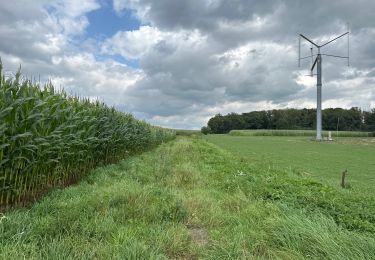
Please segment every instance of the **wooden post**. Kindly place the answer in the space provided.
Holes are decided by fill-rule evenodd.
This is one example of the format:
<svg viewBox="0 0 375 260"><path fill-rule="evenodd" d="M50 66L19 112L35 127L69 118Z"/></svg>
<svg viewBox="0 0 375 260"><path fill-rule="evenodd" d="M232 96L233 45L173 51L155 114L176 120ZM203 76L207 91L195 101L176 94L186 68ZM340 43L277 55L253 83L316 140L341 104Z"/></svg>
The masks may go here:
<svg viewBox="0 0 375 260"><path fill-rule="evenodd" d="M342 171L341 183L341 187L344 188L346 187L345 178L346 178L347 168L343 173Z"/></svg>

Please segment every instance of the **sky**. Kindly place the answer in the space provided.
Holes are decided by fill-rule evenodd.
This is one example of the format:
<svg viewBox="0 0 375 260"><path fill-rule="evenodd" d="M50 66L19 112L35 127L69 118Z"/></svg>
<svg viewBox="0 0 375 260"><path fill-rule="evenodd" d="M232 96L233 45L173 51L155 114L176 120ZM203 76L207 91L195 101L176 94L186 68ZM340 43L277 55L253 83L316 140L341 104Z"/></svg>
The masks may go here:
<svg viewBox="0 0 375 260"><path fill-rule="evenodd" d="M296 0L180 0L18 0L14 1L0 0L0 54L7 76L11 76L21 64L23 75L27 78L49 80L69 93L100 100L122 111L130 113L153 124L171 128L198 129L206 124L209 118L217 114L240 113L258 110L286 108L314 108L316 104L316 78L308 77L311 61L307 58L298 68L298 34L302 33L319 44L325 42L346 31L349 23L350 33L350 67L346 60L323 56L323 108L336 107L349 108L354 106L367 110L375 107L375 0L310 1ZM322 49L323 53L346 56L348 39L344 37ZM311 45L303 43L301 47L302 55L309 55Z"/></svg>

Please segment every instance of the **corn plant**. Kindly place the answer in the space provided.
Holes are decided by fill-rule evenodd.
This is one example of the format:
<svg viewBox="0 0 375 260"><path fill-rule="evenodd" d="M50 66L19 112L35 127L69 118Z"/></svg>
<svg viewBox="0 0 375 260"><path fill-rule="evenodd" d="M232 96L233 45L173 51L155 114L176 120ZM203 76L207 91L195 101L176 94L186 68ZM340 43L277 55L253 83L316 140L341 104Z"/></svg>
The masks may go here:
<svg viewBox="0 0 375 260"><path fill-rule="evenodd" d="M49 81L43 88L28 80L22 80L20 69L13 78L6 79L2 71L2 65L0 60L0 206L4 207L29 200L58 185L66 185L79 179L89 171L96 166L114 162L133 153L138 153L175 137L175 131L152 126L145 122L135 119L132 115L120 112L98 101L94 102L84 98L69 96L62 91L57 91Z"/></svg>

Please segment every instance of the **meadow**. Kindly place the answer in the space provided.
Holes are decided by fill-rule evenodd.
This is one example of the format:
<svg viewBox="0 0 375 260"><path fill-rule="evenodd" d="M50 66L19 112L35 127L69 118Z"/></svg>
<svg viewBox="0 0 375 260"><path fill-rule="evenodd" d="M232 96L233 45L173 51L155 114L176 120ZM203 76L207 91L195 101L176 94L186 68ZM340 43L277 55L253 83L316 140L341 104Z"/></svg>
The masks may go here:
<svg viewBox="0 0 375 260"><path fill-rule="evenodd" d="M242 136L220 135L211 135L204 137L209 141L238 155L270 168L280 169L292 171L303 175L310 176L322 182L327 183L335 187L339 187L342 172L347 170L347 180L350 184L350 188L354 190L375 194L375 163L374 159L375 149L375 138L338 138L332 142L316 142L307 137L285 136Z"/></svg>
<svg viewBox="0 0 375 260"><path fill-rule="evenodd" d="M231 130L228 135L235 136L302 136L313 137L317 134L315 130L291 130L283 129L285 130L271 129L261 129L257 130ZM331 138L350 137L373 137L375 133L371 132L349 131L331 131ZM325 139L329 136L329 131L322 131L322 135Z"/></svg>
<svg viewBox="0 0 375 260"><path fill-rule="evenodd" d="M375 196L353 192L349 189L338 189L307 176L257 163L251 158L241 157L211 143L199 137L180 137L143 154L132 156L116 164L95 169L79 183L64 189L56 190L28 208L14 209L0 216L0 259L211 259L375 259Z"/></svg>

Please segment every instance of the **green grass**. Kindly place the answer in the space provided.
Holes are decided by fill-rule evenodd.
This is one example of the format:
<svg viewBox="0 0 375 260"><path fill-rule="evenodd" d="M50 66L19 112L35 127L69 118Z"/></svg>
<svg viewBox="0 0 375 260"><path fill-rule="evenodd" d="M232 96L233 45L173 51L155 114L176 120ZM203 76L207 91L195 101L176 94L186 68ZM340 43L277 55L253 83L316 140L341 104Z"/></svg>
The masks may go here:
<svg viewBox="0 0 375 260"><path fill-rule="evenodd" d="M0 216L0 259L217 259L375 259L375 202L373 197L354 193L350 190L338 190L307 177L256 163L251 159L242 158L201 139L184 137L162 145L155 150L131 157L118 164L96 169L80 183L62 190L56 190L31 207L14 210Z"/></svg>
<svg viewBox="0 0 375 260"><path fill-rule="evenodd" d="M348 170L347 179L353 190L375 194L375 163L374 159L375 149L375 138L340 138L333 142L317 142L305 137L289 137L269 136L265 137L257 136L240 136L218 135L210 135L205 138L211 142L236 154L245 157L266 167L276 168L295 171L305 175L311 176L321 181L332 185L338 187L340 182L341 174L344 170Z"/></svg>
<svg viewBox="0 0 375 260"><path fill-rule="evenodd" d="M315 130L275 130L261 129L259 130L234 130L230 131L229 135L236 136L309 136L313 137L317 135ZM373 136L373 133L369 132L344 131L331 131L332 137L332 138L347 137L366 137ZM322 131L322 133L323 137L327 138L329 134L328 132L330 131Z"/></svg>

